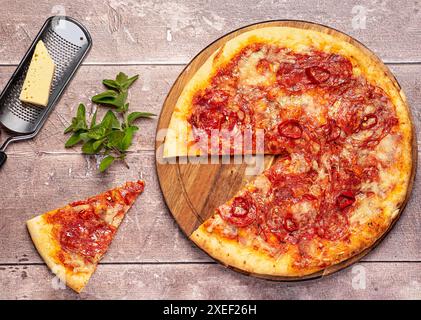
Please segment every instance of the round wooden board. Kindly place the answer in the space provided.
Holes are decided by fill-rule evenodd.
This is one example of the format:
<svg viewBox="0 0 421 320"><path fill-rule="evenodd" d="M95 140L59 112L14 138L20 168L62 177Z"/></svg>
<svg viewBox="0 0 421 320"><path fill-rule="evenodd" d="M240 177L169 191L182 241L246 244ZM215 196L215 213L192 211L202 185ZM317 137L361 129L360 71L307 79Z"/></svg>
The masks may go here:
<svg viewBox="0 0 421 320"><path fill-rule="evenodd" d="M367 48L359 42L346 34L325 26L303 21L281 20L258 23L238 29L224 36L212 43L200 52L186 67L178 77L167 96L162 109L158 123L156 139L156 167L161 189L168 207L182 231L189 237L196 228L213 214L215 209L235 195L238 190L254 177L245 175L247 164L233 164L233 160L228 164L221 164L219 160L214 164L202 164L188 163L182 159L174 159L171 163L163 160L162 155L163 143L165 136L165 130L168 126L177 100L184 87L195 73L213 52L229 40L247 31L270 26L284 26L315 30L335 36L353 44L377 62L399 90L406 104L406 99L397 81L389 69ZM387 233L386 231L372 246L349 259L319 272L303 277L278 277L247 273L227 265L237 271L258 277L281 281L294 281L318 278L340 270L360 260L380 242ZM408 199L414 179L417 158L415 134L413 140L413 170L406 200L401 207L400 213L390 227L388 232L398 219ZM274 160L274 156L265 155L265 168L269 167Z"/></svg>

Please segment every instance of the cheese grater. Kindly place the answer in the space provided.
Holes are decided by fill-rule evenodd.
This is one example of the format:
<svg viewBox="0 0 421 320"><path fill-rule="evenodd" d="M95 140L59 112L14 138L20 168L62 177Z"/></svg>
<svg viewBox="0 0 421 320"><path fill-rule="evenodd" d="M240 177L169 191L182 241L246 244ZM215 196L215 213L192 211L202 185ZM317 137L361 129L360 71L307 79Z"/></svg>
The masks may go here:
<svg viewBox="0 0 421 320"><path fill-rule="evenodd" d="M30 139L36 136L40 130L62 94L67 85L89 50L92 44L91 36L84 26L72 18L64 16L54 16L47 19L28 50L2 92L0 96L0 124L11 133L0 148L0 168L8 158L4 151L10 143L18 141ZM35 47L39 40L43 41L49 53L55 64L55 69L50 91L49 101L46 107L41 107L19 101L19 97L23 84Z"/></svg>

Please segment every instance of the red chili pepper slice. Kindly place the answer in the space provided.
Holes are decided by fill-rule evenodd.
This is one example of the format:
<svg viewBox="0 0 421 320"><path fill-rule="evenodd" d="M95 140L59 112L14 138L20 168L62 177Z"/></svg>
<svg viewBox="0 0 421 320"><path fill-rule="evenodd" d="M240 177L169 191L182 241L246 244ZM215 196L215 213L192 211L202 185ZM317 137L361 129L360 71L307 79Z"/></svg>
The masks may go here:
<svg viewBox="0 0 421 320"><path fill-rule="evenodd" d="M246 194L246 195L236 197L234 199L228 216L224 217L222 214L222 217L229 221L232 224L239 227L244 227L254 222L256 218L256 208L253 200L250 195Z"/></svg>
<svg viewBox="0 0 421 320"><path fill-rule="evenodd" d="M292 217L287 217L284 221L284 227L288 232L292 232L298 230L298 225Z"/></svg>

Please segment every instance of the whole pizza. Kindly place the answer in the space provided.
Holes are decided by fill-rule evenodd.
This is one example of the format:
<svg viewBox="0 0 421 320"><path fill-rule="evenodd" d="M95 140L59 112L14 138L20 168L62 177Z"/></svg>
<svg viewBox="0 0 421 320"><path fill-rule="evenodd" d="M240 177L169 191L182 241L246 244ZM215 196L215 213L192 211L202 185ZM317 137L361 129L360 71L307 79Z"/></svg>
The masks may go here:
<svg viewBox="0 0 421 320"><path fill-rule="evenodd" d="M192 233L191 239L211 256L225 264L247 272L268 276L301 277L317 272L355 256L371 246L386 232L397 217L409 192L412 171L413 135L409 111L400 90L376 58L340 37L317 31L290 27L265 27L241 33L219 47L196 72L184 88L175 106L164 146L164 157L214 155L270 154L277 156L271 166L240 190L232 199L216 208L214 214Z"/></svg>

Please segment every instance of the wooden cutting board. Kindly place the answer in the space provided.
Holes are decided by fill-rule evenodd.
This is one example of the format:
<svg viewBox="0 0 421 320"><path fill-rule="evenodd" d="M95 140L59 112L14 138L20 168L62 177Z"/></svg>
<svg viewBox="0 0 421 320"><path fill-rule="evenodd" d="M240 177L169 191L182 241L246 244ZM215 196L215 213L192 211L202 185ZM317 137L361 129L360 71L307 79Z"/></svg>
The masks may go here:
<svg viewBox="0 0 421 320"><path fill-rule="evenodd" d="M389 69L368 49L358 41L347 35L331 28L317 24L301 21L281 20L255 24L236 30L224 36L212 43L200 52L186 67L179 76L172 87L164 103L158 123L156 141L156 165L159 181L166 204L182 231L189 237L196 228L212 215L215 209L235 195L238 190L254 177L245 174L247 164L234 164L232 157L230 163L222 164L220 160L213 164L202 164L186 163L181 158L174 163L165 163L162 158L163 142L165 135L164 129L168 128L169 124L176 102L184 87L195 73L214 51L226 42L244 32L260 28L274 26L285 26L316 30L329 34L351 43L376 60L386 74L394 83L400 91L405 103L406 99L397 81ZM380 242L384 236L372 246L359 254L341 263L328 268L322 271L303 278L279 277L269 277L262 275L252 274L255 276L267 278L274 280L300 280L319 277L335 272L357 261L367 254L372 248ZM410 193L415 174L417 155L415 141L414 137L413 171L407 199ZM265 168L269 167L274 160L274 156L268 155L265 158ZM399 214L390 228L399 218ZM405 206L406 202L401 207L401 212Z"/></svg>

